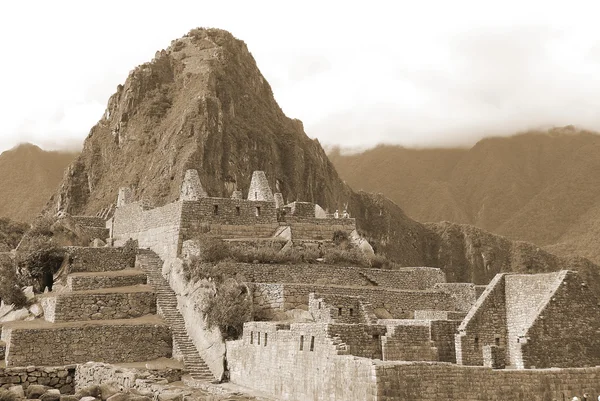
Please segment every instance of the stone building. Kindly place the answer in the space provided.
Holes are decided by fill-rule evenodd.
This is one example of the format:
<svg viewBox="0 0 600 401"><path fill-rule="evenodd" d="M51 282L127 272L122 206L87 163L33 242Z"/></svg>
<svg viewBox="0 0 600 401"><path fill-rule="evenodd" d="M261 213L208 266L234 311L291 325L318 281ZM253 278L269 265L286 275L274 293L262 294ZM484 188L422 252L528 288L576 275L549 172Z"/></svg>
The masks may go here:
<svg viewBox="0 0 600 401"><path fill-rule="evenodd" d="M133 199L133 190L121 189L115 209L95 217L73 216L74 220L115 247L70 249L68 291L44 296L44 322L27 322L5 325L2 330L7 366L56 363L140 361L170 355L183 361L194 380L220 380L227 365L231 382L286 400L500 400L558 400L580 393L600 394L600 298L591 292L576 272L566 271L533 275L499 274L485 288L468 283L447 283L443 270L429 267L408 267L392 270L321 264L272 265L238 263L237 270L246 278L256 312L273 320L246 322L240 339L224 342L218 330L207 328L198 305L202 286L188 281L183 268L185 255L199 251L194 244L207 235L233 242L264 243L282 247L332 246L334 233L344 232L354 246L367 253L373 249L356 231L356 221L349 217L333 217L317 204L297 201L286 204L280 193L273 193L263 172L255 172L246 196L238 188L229 199L208 196L195 171L186 172L179 201L158 208ZM131 239L140 246L134 261L122 247Z"/></svg>

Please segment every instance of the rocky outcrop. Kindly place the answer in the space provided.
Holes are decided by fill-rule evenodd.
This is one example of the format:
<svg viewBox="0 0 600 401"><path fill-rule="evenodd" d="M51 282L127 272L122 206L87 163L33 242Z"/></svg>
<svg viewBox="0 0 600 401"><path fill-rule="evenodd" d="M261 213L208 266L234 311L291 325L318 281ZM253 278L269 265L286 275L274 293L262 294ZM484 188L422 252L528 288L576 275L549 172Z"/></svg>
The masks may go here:
<svg viewBox="0 0 600 401"><path fill-rule="evenodd" d="M104 116L90 131L81 154L68 170L58 192L49 204L50 209L60 208L72 214L93 214L115 201L119 187L132 187L134 200L145 199L156 205L169 203L178 197L186 169L198 169L201 182L209 196L230 197L235 188L247 195L253 170L264 171L271 187L282 193L286 201L301 200L311 201L333 209L344 201L349 191L340 180L319 143L305 136L301 122L287 118L275 101L270 87L258 69L254 60L244 43L225 31L197 29L173 43L168 49L157 52L153 60L134 69L125 82L110 99Z"/></svg>

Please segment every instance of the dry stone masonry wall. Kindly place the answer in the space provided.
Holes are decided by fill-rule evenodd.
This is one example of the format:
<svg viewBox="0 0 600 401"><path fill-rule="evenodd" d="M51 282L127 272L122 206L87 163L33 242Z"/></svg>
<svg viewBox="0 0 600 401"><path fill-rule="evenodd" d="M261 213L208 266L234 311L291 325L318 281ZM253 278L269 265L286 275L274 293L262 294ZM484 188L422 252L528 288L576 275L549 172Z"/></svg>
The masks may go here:
<svg viewBox="0 0 600 401"><path fill-rule="evenodd" d="M135 270L129 270L127 271L123 271L123 274L99 273L94 273L90 274L86 273L78 273L70 274L67 278L67 285L70 291L76 291L93 290L101 288L106 288L123 287L146 284L146 276L143 272Z"/></svg>
<svg viewBox="0 0 600 401"><path fill-rule="evenodd" d="M42 299L45 320L49 322L59 322L97 320L130 319L156 313L156 298L152 288L145 286L125 287L119 288L117 292L107 292L112 290L88 291L63 293L55 296L47 295Z"/></svg>
<svg viewBox="0 0 600 401"><path fill-rule="evenodd" d="M170 356L172 351L171 330L157 319L151 321L133 319L129 320L113 321L109 323L80 323L46 324L40 323L35 328L22 324L12 324L3 326L2 339L8 344L5 357L6 365L10 367L19 366L27 366L33 362L40 366L50 366L82 363L92 360L114 363L124 362L147 361Z"/></svg>
<svg viewBox="0 0 600 401"><path fill-rule="evenodd" d="M429 309L442 310L454 309L452 297L447 293L431 291L419 291L395 290L377 287L352 287L317 285L257 283L253 283L254 306L259 310L287 310L305 307L308 303L309 293L332 294L360 297L370 304L373 309L383 309L390 313L393 318L413 318L415 310Z"/></svg>
<svg viewBox="0 0 600 401"><path fill-rule="evenodd" d="M121 270L133 267L135 259L135 254L127 252L122 248L104 248L82 247L66 247L69 257L69 273L84 272L97 272Z"/></svg>
<svg viewBox="0 0 600 401"><path fill-rule="evenodd" d="M69 394L73 393L75 385L74 380L76 365L67 365L69 366L48 367L30 366L24 367L0 368L0 389L6 389L15 385L21 385L25 390L31 385L42 385L57 389L63 394Z"/></svg>

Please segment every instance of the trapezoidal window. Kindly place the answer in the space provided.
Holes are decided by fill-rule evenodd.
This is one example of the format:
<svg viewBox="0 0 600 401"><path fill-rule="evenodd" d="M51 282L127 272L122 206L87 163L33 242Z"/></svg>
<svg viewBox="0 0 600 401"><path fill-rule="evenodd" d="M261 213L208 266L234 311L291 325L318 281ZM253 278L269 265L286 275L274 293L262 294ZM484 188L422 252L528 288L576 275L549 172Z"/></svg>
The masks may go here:
<svg viewBox="0 0 600 401"><path fill-rule="evenodd" d="M474 339L474 348L476 351L479 347L479 339L480 338L476 337Z"/></svg>
<svg viewBox="0 0 600 401"><path fill-rule="evenodd" d="M313 336L311 336L310 349L310 351L314 351L314 349L315 337Z"/></svg>
<svg viewBox="0 0 600 401"><path fill-rule="evenodd" d="M261 343L261 339L260 341L261 336L259 331L257 337L257 344L260 345Z"/></svg>
<svg viewBox="0 0 600 401"><path fill-rule="evenodd" d="M213 208L213 215L217 215L219 214L218 205L214 205Z"/></svg>
<svg viewBox="0 0 600 401"><path fill-rule="evenodd" d="M239 216L240 216L241 212L240 214L240 208L238 205L236 208L236 215Z"/></svg>
<svg viewBox="0 0 600 401"><path fill-rule="evenodd" d="M495 337L495 345L499 347L500 345L500 337Z"/></svg>
<svg viewBox="0 0 600 401"><path fill-rule="evenodd" d="M253 344L253 333L251 330L250 335L250 344Z"/></svg>
<svg viewBox="0 0 600 401"><path fill-rule="evenodd" d="M267 344L267 333L264 333L264 345L266 348Z"/></svg>
<svg viewBox="0 0 600 401"><path fill-rule="evenodd" d="M259 217L261 212L260 206L259 208L258 205L255 209L255 213L256 217Z"/></svg>
<svg viewBox="0 0 600 401"><path fill-rule="evenodd" d="M301 351L303 350L304 336L302 335L301 334L300 339L299 350Z"/></svg>
<svg viewBox="0 0 600 401"><path fill-rule="evenodd" d="M353 308L350 308L349 311L349 315L352 316L353 316Z"/></svg>
<svg viewBox="0 0 600 401"><path fill-rule="evenodd" d="M340 306L338 309L338 316L342 316L342 309Z"/></svg>
<svg viewBox="0 0 600 401"><path fill-rule="evenodd" d="M255 192L255 200L259 199L258 198L258 194L259 193Z"/></svg>

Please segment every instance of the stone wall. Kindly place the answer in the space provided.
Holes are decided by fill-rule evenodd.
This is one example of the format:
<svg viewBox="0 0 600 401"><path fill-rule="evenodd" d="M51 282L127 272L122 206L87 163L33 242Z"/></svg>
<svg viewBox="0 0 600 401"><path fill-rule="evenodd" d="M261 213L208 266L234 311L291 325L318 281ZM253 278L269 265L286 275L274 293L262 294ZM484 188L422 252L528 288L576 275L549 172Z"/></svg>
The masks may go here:
<svg viewBox="0 0 600 401"><path fill-rule="evenodd" d="M329 323L334 322L338 323L353 324L366 323L367 319L362 314L362 309L360 306L360 298L357 297L345 296L334 294L317 294L309 293L308 310L311 315L317 322L324 323Z"/></svg>
<svg viewBox="0 0 600 401"><path fill-rule="evenodd" d="M315 218L315 204L310 202L300 202L296 201L286 205L290 208L290 212L292 216L300 217Z"/></svg>
<svg viewBox="0 0 600 401"><path fill-rule="evenodd" d="M484 345L497 345L501 347L506 347L507 341L507 330L505 296L505 285L504 274L499 274L494 277L460 325L456 337L456 358L458 364L482 366L483 362L482 350Z"/></svg>
<svg viewBox="0 0 600 401"><path fill-rule="evenodd" d="M335 344L328 335L326 329L327 325L280 324L263 322L246 323L242 340L227 342L227 357L231 380L233 383L260 390L284 400L372 400L376 390L376 384L372 377L373 368L371 360L342 354L346 352L341 345Z"/></svg>
<svg viewBox="0 0 600 401"><path fill-rule="evenodd" d="M249 281L267 283L300 283L331 284L351 286L373 286L409 290L418 290L431 289L435 284L444 282L444 274L441 269L433 268L405 268L394 270L362 268L358 267L344 267L332 265L309 264L295 265L251 264L238 264L237 269Z"/></svg>
<svg viewBox="0 0 600 401"><path fill-rule="evenodd" d="M45 385L59 390L63 394L72 394L74 390L75 365L66 365L68 366L48 367L31 366L23 367L0 368L0 389L6 389L15 385L20 385L25 389L33 384Z"/></svg>
<svg viewBox="0 0 600 401"><path fill-rule="evenodd" d="M502 400L529 401L569 400L588 392L594 400L600 393L600 367L588 368L516 370L499 370L482 367L464 366L438 362L384 362L344 355L326 335L317 331L306 333L293 324L289 326L272 324L250 327L241 340L228 342L228 360L232 382L270 394L278 399L289 400L334 400L357 401L369 400L378 401L400 401L463 400L496 401ZM308 335L303 341L303 349L300 350L300 336ZM315 346L310 352L311 341Z"/></svg>
<svg viewBox="0 0 600 401"><path fill-rule="evenodd" d="M143 392L150 392L157 396L164 392L165 384L181 381L183 373L181 369L174 369L172 368L157 370L126 368L103 363L92 363L78 364L75 371L75 390L77 391L93 385L110 384L114 386L120 391L129 391L133 389Z"/></svg>
<svg viewBox="0 0 600 401"><path fill-rule="evenodd" d="M349 235L356 229L356 223L354 218L337 219L327 218L307 218L303 217L297 218L293 216L285 218L286 224L290 226L292 231L292 239L299 239L332 240L333 236L336 231L342 231Z"/></svg>
<svg viewBox="0 0 600 401"><path fill-rule="evenodd" d="M113 292L113 289L75 292L66 292L56 295L46 295L40 299L44 311L44 319L49 322L126 319L135 318L156 313L156 297L153 290L148 286L140 286L119 288L119 292Z"/></svg>
<svg viewBox="0 0 600 401"><path fill-rule="evenodd" d="M243 225L266 224L277 223L277 212L273 202L261 201L250 201L241 199L221 198L203 198L196 201L183 202L182 213L183 228L189 230L194 230L196 221L209 224L238 225Z"/></svg>
<svg viewBox="0 0 600 401"><path fill-rule="evenodd" d="M527 331L539 313L540 308L547 303L552 294L560 284L567 271L530 275L522 274L510 274L505 276L505 294L507 337L507 343L499 345L508 348L506 358L508 364L519 368L523 368L521 345L525 338ZM571 337L567 335L564 339Z"/></svg>
<svg viewBox="0 0 600 401"><path fill-rule="evenodd" d="M599 334L600 324L600 297L582 281L575 272L566 272L561 283L548 301L539 312L536 318L529 328L526 334L526 342L521 344L522 358L522 363L525 368L570 367L600 366L600 338Z"/></svg>
<svg viewBox="0 0 600 401"><path fill-rule="evenodd" d="M260 283L253 283L254 304L258 311L271 309L280 310L288 310L298 308L307 308L309 293L332 294L361 297L370 304L374 310L381 309L386 310L394 318L413 318L415 310L429 309L440 310L453 309L453 301L450 295L446 293L431 291L419 291L395 290L378 287L352 287L317 285Z"/></svg>
<svg viewBox="0 0 600 401"><path fill-rule="evenodd" d="M457 310L465 312L468 312L475 303L478 298L476 292L475 285L471 283L440 283L434 284L433 288L439 291L446 292L451 295L454 300L454 304Z"/></svg>
<svg viewBox="0 0 600 401"><path fill-rule="evenodd" d="M176 257L181 249L181 239L180 234L183 202L176 202L157 208L145 210L139 201L119 207L115 210L114 221L112 231L115 240L115 244L120 245L130 238L137 240L140 248L150 248L163 258Z"/></svg>
<svg viewBox="0 0 600 401"><path fill-rule="evenodd" d="M393 270L383 269L361 269L361 271L380 286L401 289L422 290L431 289L438 284L446 281L444 272L440 268L424 267L407 267Z"/></svg>
<svg viewBox="0 0 600 401"><path fill-rule="evenodd" d="M432 320L430 324L431 339L438 352L438 361L445 362L456 363L455 338L456 333L461 321L457 320Z"/></svg>
<svg viewBox="0 0 600 401"><path fill-rule="evenodd" d="M581 369L515 370L499 370L481 367L470 367L441 363L414 362L405 364L390 362L376 362L374 377L378 385L374 400L396 401L465 400L492 401L504 400L519 401L536 401L571 400L575 395L580 397L586 392L595 400L600 393L600 367ZM358 398L346 398L347 401L360 399Z"/></svg>
<svg viewBox="0 0 600 401"><path fill-rule="evenodd" d="M414 314L414 319L421 320L455 320L462 321L467 314L464 312L451 311L429 310L416 310Z"/></svg>
<svg viewBox="0 0 600 401"><path fill-rule="evenodd" d="M78 291L91 290L105 288L124 287L142 284L146 284L147 280L146 275L141 271L136 271L130 270L121 274L113 274L116 272L98 273L94 274L80 273L69 274L67 278L67 285L70 291Z"/></svg>
<svg viewBox="0 0 600 401"><path fill-rule="evenodd" d="M171 356L172 344L170 329L159 319L144 318L114 321L107 323L54 323L28 322L7 324L3 327L2 338L7 344L5 361L7 366L49 366L73 364L91 361L116 363L121 362L147 361Z"/></svg>
<svg viewBox="0 0 600 401"><path fill-rule="evenodd" d="M69 259L69 273L86 272L95 272L112 271L126 269L133 267L135 260L135 254L131 253L125 252L123 248L108 248L78 247L66 247Z"/></svg>
<svg viewBox="0 0 600 401"><path fill-rule="evenodd" d="M381 340L383 352L383 360L420 361L438 361L437 349L432 344L430 333L430 321L406 320L397 320L393 321L385 320L379 320L386 323L387 333Z"/></svg>

